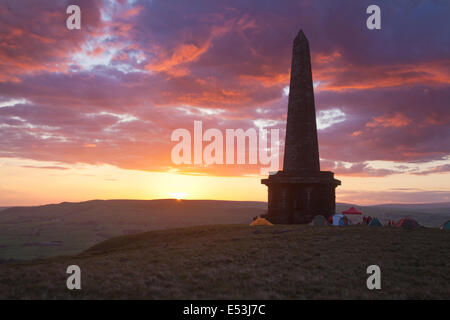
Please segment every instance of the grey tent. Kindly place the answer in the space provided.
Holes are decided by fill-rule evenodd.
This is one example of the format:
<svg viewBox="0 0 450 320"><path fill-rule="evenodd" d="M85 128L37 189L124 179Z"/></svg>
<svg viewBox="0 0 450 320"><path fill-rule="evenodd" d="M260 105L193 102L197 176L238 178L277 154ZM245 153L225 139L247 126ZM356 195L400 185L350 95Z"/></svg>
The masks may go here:
<svg viewBox="0 0 450 320"><path fill-rule="evenodd" d="M420 224L415 220L411 218L403 218L395 224L395 227L401 227L407 229L413 229L420 228Z"/></svg>
<svg viewBox="0 0 450 320"><path fill-rule="evenodd" d="M320 215L316 215L318 216L315 216L312 222L312 225L315 226L326 226L328 224L327 220L324 216Z"/></svg>
<svg viewBox="0 0 450 320"><path fill-rule="evenodd" d="M450 230L450 220L447 221L440 226L440 229L443 230Z"/></svg>
<svg viewBox="0 0 450 320"><path fill-rule="evenodd" d="M369 226L381 227L382 225L380 221L376 218L373 218L368 225Z"/></svg>

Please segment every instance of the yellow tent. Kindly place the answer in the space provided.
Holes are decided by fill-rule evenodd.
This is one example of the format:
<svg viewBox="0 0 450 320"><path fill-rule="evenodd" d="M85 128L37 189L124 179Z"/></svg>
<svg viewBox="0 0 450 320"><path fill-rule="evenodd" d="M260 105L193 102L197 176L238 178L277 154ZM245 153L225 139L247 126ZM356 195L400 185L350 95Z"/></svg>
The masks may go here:
<svg viewBox="0 0 450 320"><path fill-rule="evenodd" d="M258 218L254 220L250 225L251 226L273 226L273 224L266 219L264 218Z"/></svg>

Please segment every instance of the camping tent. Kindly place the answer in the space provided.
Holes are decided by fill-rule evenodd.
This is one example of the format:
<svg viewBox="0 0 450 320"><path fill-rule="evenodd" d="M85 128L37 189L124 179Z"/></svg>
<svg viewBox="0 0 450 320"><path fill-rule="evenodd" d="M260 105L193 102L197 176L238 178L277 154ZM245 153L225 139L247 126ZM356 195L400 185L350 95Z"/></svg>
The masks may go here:
<svg viewBox="0 0 450 320"><path fill-rule="evenodd" d="M340 213L335 213L337 214L333 215L332 220L332 225L337 226L339 225L339 221L344 217L344 215Z"/></svg>
<svg viewBox="0 0 450 320"><path fill-rule="evenodd" d="M352 207L344 211L341 212L344 214L353 214L360 215L363 213L359 211L356 208Z"/></svg>
<svg viewBox="0 0 450 320"><path fill-rule="evenodd" d="M254 220L250 225L251 226L272 226L274 225L267 220L268 219L262 218L258 218Z"/></svg>
<svg viewBox="0 0 450 320"><path fill-rule="evenodd" d="M333 216L332 221L332 225L337 226L343 226L351 224L351 222L345 215L338 213L334 215Z"/></svg>
<svg viewBox="0 0 450 320"><path fill-rule="evenodd" d="M348 219L349 218L345 216L343 217L339 220L339 225L342 226L351 225L351 221L352 220Z"/></svg>
<svg viewBox="0 0 450 320"><path fill-rule="evenodd" d="M368 225L368 226L372 226L381 227L382 225L380 221L376 218L373 218Z"/></svg>
<svg viewBox="0 0 450 320"><path fill-rule="evenodd" d="M420 227L420 225L416 220L409 218L404 218L400 220L395 224L395 227L400 227L408 229L415 229Z"/></svg>
<svg viewBox="0 0 450 320"><path fill-rule="evenodd" d="M444 230L450 230L450 220L447 221L439 227L441 228L439 229Z"/></svg>
<svg viewBox="0 0 450 320"><path fill-rule="evenodd" d="M324 216L320 215L316 215L318 216L315 216L311 224L314 226L326 226L328 224L327 220Z"/></svg>

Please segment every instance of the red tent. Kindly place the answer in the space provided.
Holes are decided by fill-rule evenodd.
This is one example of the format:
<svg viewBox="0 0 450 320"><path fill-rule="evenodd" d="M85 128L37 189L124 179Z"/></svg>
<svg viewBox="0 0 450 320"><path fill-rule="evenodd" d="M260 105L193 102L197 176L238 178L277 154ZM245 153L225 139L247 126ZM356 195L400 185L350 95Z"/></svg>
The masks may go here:
<svg viewBox="0 0 450 320"><path fill-rule="evenodd" d="M412 229L419 228L420 226L420 225L416 220L409 218L404 218L400 220L395 224L395 227L400 227Z"/></svg>
<svg viewBox="0 0 450 320"><path fill-rule="evenodd" d="M341 212L344 214L355 214L360 215L363 213L359 211L356 208L352 207L344 211Z"/></svg>

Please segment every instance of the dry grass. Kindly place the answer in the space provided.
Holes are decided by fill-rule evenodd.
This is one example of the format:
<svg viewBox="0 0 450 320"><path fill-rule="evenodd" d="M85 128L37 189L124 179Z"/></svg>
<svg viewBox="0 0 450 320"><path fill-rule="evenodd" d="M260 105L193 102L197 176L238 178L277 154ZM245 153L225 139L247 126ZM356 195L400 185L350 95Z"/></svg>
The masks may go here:
<svg viewBox="0 0 450 320"><path fill-rule="evenodd" d="M450 232L433 229L406 230L390 228L373 228L361 226L343 227L278 226L272 227L250 227L242 225L215 225L158 231L119 237L100 243L80 255L54 258L16 265L0 265L0 298L63 299L100 299L104 298L121 299L282 299L346 299L350 298L377 299L450 299ZM70 291L66 289L66 267L72 264L80 265L82 272L82 291ZM372 264L380 265L382 272L382 290L371 291L366 288L366 267Z"/></svg>

